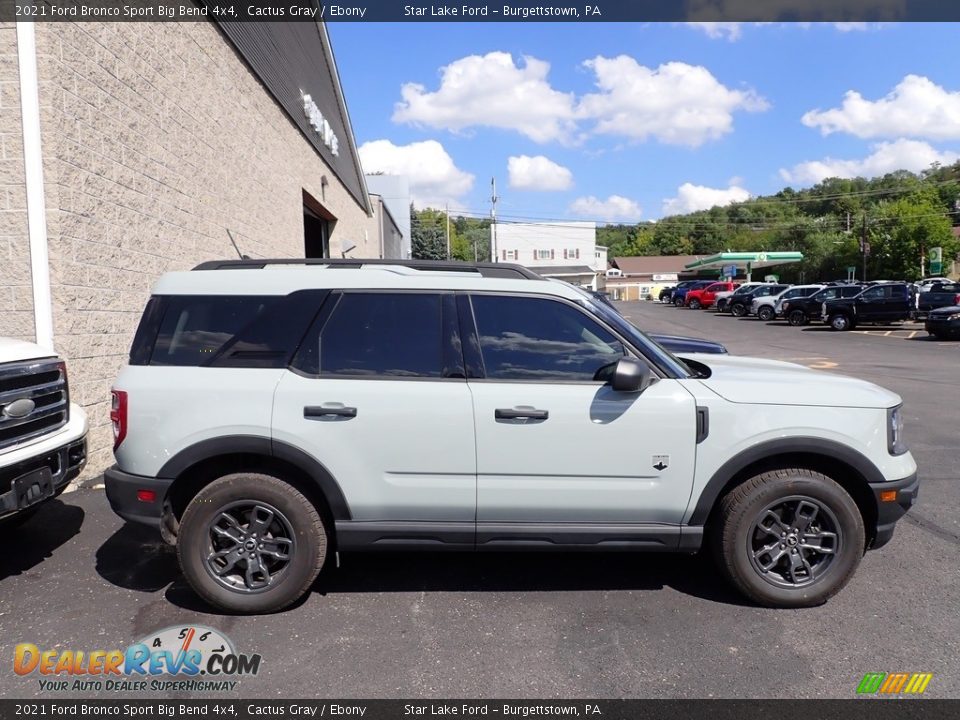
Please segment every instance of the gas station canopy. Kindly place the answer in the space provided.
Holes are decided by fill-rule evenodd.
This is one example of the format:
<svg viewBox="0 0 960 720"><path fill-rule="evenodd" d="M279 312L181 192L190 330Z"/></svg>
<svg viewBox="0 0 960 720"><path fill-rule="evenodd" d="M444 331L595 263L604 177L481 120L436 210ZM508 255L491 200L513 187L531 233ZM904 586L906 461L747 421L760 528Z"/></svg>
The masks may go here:
<svg viewBox="0 0 960 720"><path fill-rule="evenodd" d="M802 261L803 253L796 251L785 251L783 252L731 252L721 253L686 264L685 271L715 270L722 271L727 268L734 267L738 270L744 269L748 282L751 278L751 274L754 269L764 268Z"/></svg>

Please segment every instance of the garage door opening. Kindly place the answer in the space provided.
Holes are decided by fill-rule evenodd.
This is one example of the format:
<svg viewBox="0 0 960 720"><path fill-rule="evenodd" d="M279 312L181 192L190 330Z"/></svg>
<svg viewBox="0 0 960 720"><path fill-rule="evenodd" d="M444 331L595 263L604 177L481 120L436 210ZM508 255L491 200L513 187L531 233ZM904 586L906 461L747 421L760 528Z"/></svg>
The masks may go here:
<svg viewBox="0 0 960 720"><path fill-rule="evenodd" d="M330 258L330 237L336 218L314 198L307 192L303 191L304 252L304 258Z"/></svg>

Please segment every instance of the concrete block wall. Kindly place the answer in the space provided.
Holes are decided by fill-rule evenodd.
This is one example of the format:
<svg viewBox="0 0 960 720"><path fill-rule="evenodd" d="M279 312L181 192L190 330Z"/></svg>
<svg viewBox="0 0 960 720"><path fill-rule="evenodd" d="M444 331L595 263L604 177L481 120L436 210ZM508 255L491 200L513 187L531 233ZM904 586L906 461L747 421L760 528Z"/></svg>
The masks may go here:
<svg viewBox="0 0 960 720"><path fill-rule="evenodd" d="M253 257L303 257L302 191L306 190L338 218L331 239L331 253L338 257L342 245L358 245L351 257L375 256L374 218L369 218L212 23L50 23L37 26L55 345L68 361L73 399L86 407L91 422L88 478L112 463L112 436L109 421L109 387L123 364L152 284L164 271L185 270L204 260L237 257L226 230L232 233L242 252ZM18 288L0 278L0 302L22 302L9 294ZM20 247L18 225L14 227L0 253ZM0 86L6 101L6 62L0 64ZM9 334L18 328L4 316L0 333ZM320 180L324 174L331 180L324 192Z"/></svg>
<svg viewBox="0 0 960 720"><path fill-rule="evenodd" d="M3 21L0 25L0 335L31 341L34 337L33 307L25 191L18 62L15 23Z"/></svg>

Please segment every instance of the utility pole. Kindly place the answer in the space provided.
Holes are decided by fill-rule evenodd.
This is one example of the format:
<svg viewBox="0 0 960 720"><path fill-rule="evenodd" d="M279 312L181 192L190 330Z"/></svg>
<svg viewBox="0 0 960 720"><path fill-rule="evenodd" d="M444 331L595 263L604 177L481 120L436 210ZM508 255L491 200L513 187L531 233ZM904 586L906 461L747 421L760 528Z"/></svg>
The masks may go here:
<svg viewBox="0 0 960 720"><path fill-rule="evenodd" d="M869 244L867 240L867 220L866 213L864 213L862 222L861 241L861 249L863 257L863 282L867 282L867 258L869 254Z"/></svg>
<svg viewBox="0 0 960 720"><path fill-rule="evenodd" d="M491 262L498 262L498 252L496 238L497 229L496 220L496 205L499 198L496 193L496 183L495 178L491 178L491 222Z"/></svg>
<svg viewBox="0 0 960 720"><path fill-rule="evenodd" d="M450 260L451 258L450 229L449 204L447 203L445 208L446 226L446 259Z"/></svg>

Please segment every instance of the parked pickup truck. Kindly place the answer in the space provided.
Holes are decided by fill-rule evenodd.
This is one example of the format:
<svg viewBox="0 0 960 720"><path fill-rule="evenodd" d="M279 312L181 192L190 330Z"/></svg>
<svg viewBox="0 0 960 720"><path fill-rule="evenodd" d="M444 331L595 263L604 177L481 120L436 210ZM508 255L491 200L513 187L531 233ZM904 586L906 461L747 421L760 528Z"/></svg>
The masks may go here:
<svg viewBox="0 0 960 720"><path fill-rule="evenodd" d="M906 283L885 283L870 287L852 298L839 298L823 302L821 312L824 322L828 323L832 329L840 331L850 330L863 323L887 323L907 320L911 318L915 310L910 288Z"/></svg>
<svg viewBox="0 0 960 720"><path fill-rule="evenodd" d="M738 283L721 281L710 284L705 287L688 291L686 295L686 305L693 309L710 308L714 303L718 292L734 292L738 286Z"/></svg>
<svg viewBox="0 0 960 720"><path fill-rule="evenodd" d="M945 307L960 305L960 283L934 283L929 291L925 292L921 292L918 296L917 309L919 315L924 316L928 314L933 310Z"/></svg>
<svg viewBox="0 0 960 720"><path fill-rule="evenodd" d="M86 461L86 444L87 420L83 409L69 401L66 367L64 361L37 345L9 338L0 338L0 523L24 519L41 503L60 494L80 472Z"/></svg>

